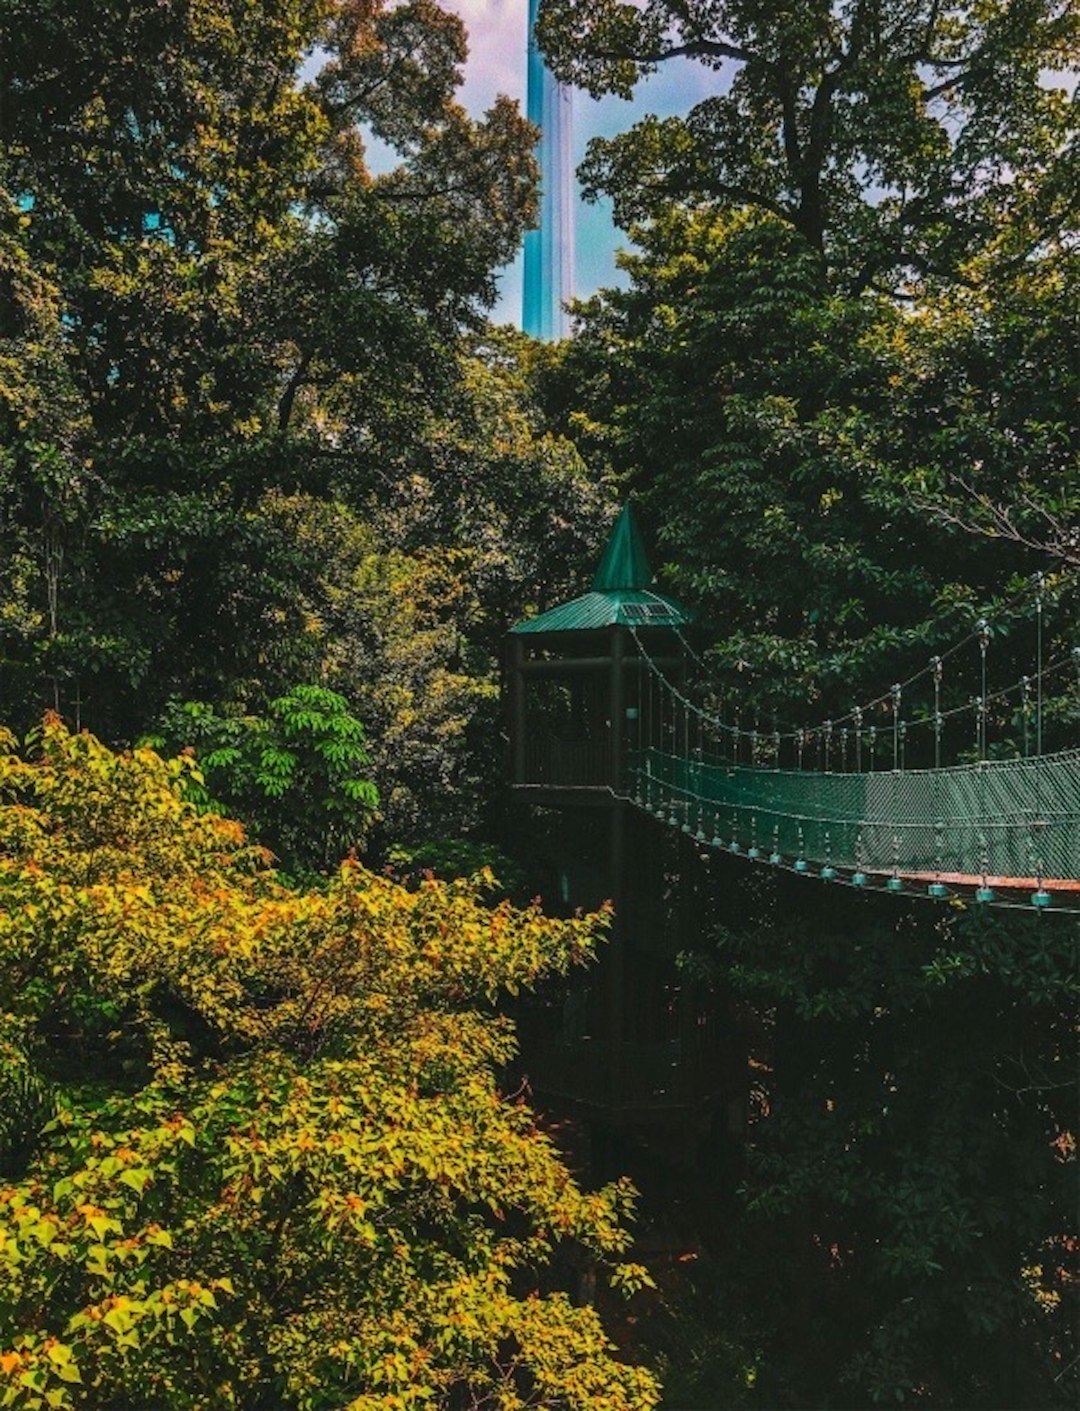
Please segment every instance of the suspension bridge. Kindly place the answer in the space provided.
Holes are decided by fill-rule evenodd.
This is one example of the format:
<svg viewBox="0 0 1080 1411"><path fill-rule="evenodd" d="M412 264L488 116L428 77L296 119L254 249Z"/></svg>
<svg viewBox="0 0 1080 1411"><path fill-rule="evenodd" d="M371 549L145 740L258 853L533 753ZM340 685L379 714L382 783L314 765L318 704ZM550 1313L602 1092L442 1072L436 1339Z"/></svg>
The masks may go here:
<svg viewBox="0 0 1080 1411"><path fill-rule="evenodd" d="M981 617L915 673L831 720L745 729L737 708L722 709L687 635L693 615L674 599L655 590L638 528L627 505L618 519L589 592L512 628L509 672L513 785L539 802L580 803L597 791L709 848L829 883L944 902L1080 913L1080 746L1080 646L1071 645L1046 660L1048 586L1039 574L1027 582L1001 615L1031 627L1031 671L1003 687L992 689L988 674L996 632Z"/></svg>

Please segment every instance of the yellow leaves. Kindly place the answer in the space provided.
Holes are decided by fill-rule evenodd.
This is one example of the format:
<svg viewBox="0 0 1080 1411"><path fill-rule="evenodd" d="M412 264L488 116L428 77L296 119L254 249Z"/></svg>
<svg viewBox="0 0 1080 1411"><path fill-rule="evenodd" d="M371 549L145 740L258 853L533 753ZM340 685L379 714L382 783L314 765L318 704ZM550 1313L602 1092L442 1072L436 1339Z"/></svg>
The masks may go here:
<svg viewBox="0 0 1080 1411"><path fill-rule="evenodd" d="M145 1188L153 1179L153 1172L149 1169L144 1167L123 1171L119 1176L119 1180L133 1189L137 1194L141 1194Z"/></svg>
<svg viewBox="0 0 1080 1411"><path fill-rule="evenodd" d="M387 1353L372 1366L369 1372L370 1381L376 1386L395 1385L408 1385L411 1370L409 1360L400 1350Z"/></svg>
<svg viewBox="0 0 1080 1411"><path fill-rule="evenodd" d="M92 1366L97 1402L109 1405L133 1366L146 1370L146 1403L169 1407L193 1362L215 1387L226 1364L238 1387L271 1364L301 1411L318 1404L415 1407L468 1385L498 1405L489 1370L503 1338L551 1403L598 1411L651 1406L648 1385L637 1401L607 1388L639 1385L611 1360L602 1332L555 1300L512 1297L520 1272L548 1262L560 1235L580 1239L601 1257L619 1254L632 1195L619 1185L589 1195L576 1185L527 1109L500 1099L493 1072L513 1050L512 1026L488 1013L482 998L591 954L604 918L550 921L538 910L489 905L490 871L454 884L428 879L412 892L351 862L316 892L297 892L254 870L239 827L194 813L176 794L177 771L148 751L119 756L48 721L31 764L0 762L18 773L17 804L0 804L0 880L12 904L0 923L0 973L30 978L9 994L20 1024L31 1030L46 1003L52 1023L75 994L84 1012L104 1011L97 1042L123 1056L151 1047L154 1061L133 1083L130 1065L103 1107L71 1107L49 1134L50 1187L0 1190L0 1285L25 1289L16 1325L58 1333L52 1344L16 1345L0 1365L14 1379L29 1375L18 1411L36 1411ZM648 1276L628 1265L623 1286ZM217 1302L236 1301L219 1319Z"/></svg>
<svg viewBox="0 0 1080 1411"><path fill-rule="evenodd" d="M623 1263L614 1267L609 1276L609 1282L611 1287L626 1295L631 1295L645 1288L654 1289L658 1286L645 1266L638 1263Z"/></svg>
<svg viewBox="0 0 1080 1411"><path fill-rule="evenodd" d="M55 1239L59 1228L55 1221L46 1217L32 1227L31 1232L33 1236L42 1247L48 1248Z"/></svg>
<svg viewBox="0 0 1080 1411"><path fill-rule="evenodd" d="M196 1135L194 1126L181 1114L177 1114L165 1125L165 1129L171 1133L175 1138L190 1147L194 1147L196 1143Z"/></svg>
<svg viewBox="0 0 1080 1411"><path fill-rule="evenodd" d="M111 1274L109 1260L111 1252L110 1248L102 1244L90 1245L84 1265L87 1273L103 1280L108 1280Z"/></svg>
<svg viewBox="0 0 1080 1411"><path fill-rule="evenodd" d="M27 1335L20 1338L18 1348L0 1353L0 1373L9 1383L7 1390L0 1389L0 1405L24 1408L28 1411L37 1411L40 1407L60 1408L72 1405L67 1386L82 1383L82 1378L72 1346L55 1338Z"/></svg>
<svg viewBox="0 0 1080 1411"><path fill-rule="evenodd" d="M105 1212L92 1205L85 1204L77 1206L77 1210L87 1224L101 1240L109 1233L121 1233L122 1227L118 1221L107 1216Z"/></svg>
<svg viewBox="0 0 1080 1411"><path fill-rule="evenodd" d="M127 1333L134 1323L137 1316L130 1299L119 1297L112 1300L101 1321L115 1332L122 1334Z"/></svg>

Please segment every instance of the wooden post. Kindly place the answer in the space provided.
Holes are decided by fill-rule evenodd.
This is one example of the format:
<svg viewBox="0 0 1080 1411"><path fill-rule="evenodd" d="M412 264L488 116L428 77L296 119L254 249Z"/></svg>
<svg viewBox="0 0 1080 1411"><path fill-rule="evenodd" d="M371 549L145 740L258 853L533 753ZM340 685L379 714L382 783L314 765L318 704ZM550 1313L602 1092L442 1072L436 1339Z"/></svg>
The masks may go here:
<svg viewBox="0 0 1080 1411"><path fill-rule="evenodd" d="M613 626L611 636L611 666L609 700L610 724L610 785L616 797L612 802L610 832L610 873L615 919L608 957L608 1030L610 1038L610 1080L613 1103L619 1108L626 1099L625 1045L626 1041L626 954L628 923L626 913L628 902L626 868L626 809L620 797L624 788L625 685L625 654L626 634L624 628Z"/></svg>
<svg viewBox="0 0 1080 1411"><path fill-rule="evenodd" d="M625 681L624 676L625 632L621 627L612 627L610 695L610 756L611 760L610 781L612 788L617 795L623 792L623 766L625 723Z"/></svg>
<svg viewBox="0 0 1080 1411"><path fill-rule="evenodd" d="M526 715L525 682L523 668L525 657L525 647L519 636L510 636L510 729L511 751L511 778L514 785L526 784Z"/></svg>
<svg viewBox="0 0 1080 1411"><path fill-rule="evenodd" d="M626 1100L625 1051L626 1036L625 1008L627 921L625 914L628 899L625 872L626 832L626 809L621 800L615 799L610 809L610 857L609 862L613 904L615 908L614 924L606 955L607 1007L607 1026L609 1046L609 1076L611 1100L617 1108Z"/></svg>

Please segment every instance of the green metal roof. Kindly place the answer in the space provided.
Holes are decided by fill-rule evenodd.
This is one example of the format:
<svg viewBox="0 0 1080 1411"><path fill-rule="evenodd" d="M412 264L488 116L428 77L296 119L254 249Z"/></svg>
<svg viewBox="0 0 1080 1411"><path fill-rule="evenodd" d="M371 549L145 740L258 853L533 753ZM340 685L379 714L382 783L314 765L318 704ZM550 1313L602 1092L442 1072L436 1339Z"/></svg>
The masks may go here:
<svg viewBox="0 0 1080 1411"><path fill-rule="evenodd" d="M652 585L653 575L648 563L643 541L629 502L623 506L616 521L593 579L592 590L602 593L623 590L648 590Z"/></svg>
<svg viewBox="0 0 1080 1411"><path fill-rule="evenodd" d="M530 634L588 631L619 625L641 628L680 627L692 621L693 614L673 599L652 589L653 576L649 567L642 539L630 506L626 503L617 519L593 580L592 591L513 627L511 633Z"/></svg>

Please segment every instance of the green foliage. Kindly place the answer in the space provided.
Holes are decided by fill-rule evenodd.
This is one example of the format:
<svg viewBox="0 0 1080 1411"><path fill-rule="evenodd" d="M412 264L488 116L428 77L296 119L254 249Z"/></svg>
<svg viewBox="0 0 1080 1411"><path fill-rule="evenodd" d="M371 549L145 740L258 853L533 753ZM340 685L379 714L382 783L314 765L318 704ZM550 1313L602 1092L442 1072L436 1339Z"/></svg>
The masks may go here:
<svg viewBox="0 0 1080 1411"><path fill-rule="evenodd" d="M49 1086L35 1070L21 1049L6 1039L0 1029L0 1177L10 1180L21 1176L45 1126L55 1114L54 1098Z"/></svg>
<svg viewBox="0 0 1080 1411"><path fill-rule="evenodd" d="M1077 1001L1076 922L955 910L951 916L889 913L873 900L811 895L800 879L744 881L725 901L715 960L725 982L769 1024L754 1077L756 1113L742 1194L744 1210L724 1257L723 1286L762 1341L755 1405L929 1405L998 1408L1068 1405L1074 1397L1072 1226L1077 1086L1072 1018Z"/></svg>
<svg viewBox="0 0 1080 1411"><path fill-rule="evenodd" d="M995 261L1019 264L1070 230L1075 176L1076 114L1064 84L1078 57L1080 20L1070 0L1041 0L1021 6L1002 0L941 6L933 0L864 0L840 7L822 0L686 0L542 0L540 39L558 75L584 85L595 97L609 91L628 97L638 79L671 58L690 58L716 74L715 90L680 117L645 116L625 134L593 140L584 167L586 192L610 194L620 224L664 217L671 208L701 205L769 214L792 228L831 286L856 293L873 287L902 290L914 281L962 276L968 263L992 252Z"/></svg>
<svg viewBox="0 0 1080 1411"><path fill-rule="evenodd" d="M986 290L958 289L897 326L895 353L902 374L890 379L887 405L879 419L854 417L844 437L844 452L857 462L883 504L891 508L902 498L945 524L1019 549L1030 562L1075 568L1080 562L1076 525L1080 514L1080 458L1077 451L1080 374L1071 353L1080 332L1080 305L1067 254L1049 252L1008 281L1000 280Z"/></svg>
<svg viewBox="0 0 1080 1411"><path fill-rule="evenodd" d="M526 608L571 592L610 515L611 496L537 411L528 341L484 324L498 266L512 257L535 208L533 134L509 101L473 121L455 101L467 45L461 21L430 1L273 0L246 20L232 4L100 6L93 15L60 0L29 24L15 1L0 10L0 112L0 684L13 722L25 730L46 706L118 743L145 736L177 702L205 702L220 719L262 719L296 681L317 682L345 697L365 725L382 814L374 845L493 831L499 768L497 682L502 633ZM286 837L264 808L266 790L283 784L249 775L229 796L281 855L306 866L331 860L364 829L338 829L324 851L315 826ZM368 163L363 134L378 138L380 161Z"/></svg>
<svg viewBox="0 0 1080 1411"><path fill-rule="evenodd" d="M503 1102L495 1082L514 1045L492 1002L592 953L595 922L555 924L444 876L494 864L510 886L519 881L479 838L503 840L497 653L512 620L578 592L620 487L638 495L674 588L700 609L719 690L802 719L919 665L1015 575L1076 560L1075 118L1060 77L1076 69L1077 10L1063 0L959 4L544 1L541 33L559 71L596 91L623 91L677 49L716 73L716 90L689 112L592 145L584 176L634 234L627 285L580 306L576 339L554 351L484 325L495 279L536 209L532 133L505 99L476 122L454 100L466 51L462 24L430 0L0 3L0 689L23 728L48 705L118 741L154 729L196 756L115 755L50 721L23 759L8 740L0 777L0 1404L23 1407L385 1408L429 1404L614 1410L652 1404L652 1380L615 1361L594 1313L551 1291L563 1243L576 1240L629 1291L645 1276L624 1264L626 1185L585 1193L524 1108ZM734 890L711 968L767 1029L743 1213L727 1232L728 1251L659 1338L675 1401L760 1405L1035 1405L1071 1397L1067 1252L1074 932L1061 925L825 915L764 885ZM238 812L293 873L325 871L363 837L409 875L408 889L350 864L297 891L209 801ZM1050 578L1047 652L1076 645L1068 585ZM1048 707L1054 730L1074 728L1075 697ZM392 165L368 163L369 136Z"/></svg>
<svg viewBox="0 0 1080 1411"><path fill-rule="evenodd" d="M811 259L794 233L773 217L673 211L638 233L641 251L623 259L630 286L600 294L579 307L578 333L545 376L550 408L589 459L606 461L637 495L666 554L665 575L675 591L698 607L718 690L766 723L772 712L795 722L847 711L857 696L921 668L942 643L961 637L981 610L1011 596L1023 575L1068 561L1077 484L1075 370L1066 349L1074 340L1076 312L1059 259L981 291L956 292L933 306L904 312L880 297L821 293ZM994 647L995 670L1002 684L1030 671L1030 625ZM1076 613L1065 603L1048 618L1047 661L1070 650ZM1016 727L1002 718L994 735L1012 740Z"/></svg>
<svg viewBox="0 0 1080 1411"><path fill-rule="evenodd" d="M61 1109L24 1176L0 1190L0 1400L19 1411L50 1407L265 1408L348 1406L369 1411L454 1403L622 1411L654 1405L655 1385L646 1371L616 1361L595 1312L551 1291L549 1266L563 1243L576 1242L631 1287L643 1271L621 1263L634 1194L623 1180L591 1193L579 1188L527 1107L503 1099L494 1076L514 1050L512 1030L489 1009L494 996L591 954L599 918L559 922L484 900L474 884L427 881L411 892L350 862L317 891L285 888L236 824L184 802L178 784L195 769L189 758L164 762L147 749L119 756L49 720L25 760L9 736L0 765L0 874L6 905L0 924L0 1010L35 1068L58 1082Z"/></svg>
<svg viewBox="0 0 1080 1411"><path fill-rule="evenodd" d="M435 837L487 834L501 822L493 802L501 796L502 752L491 743L502 729L498 699L499 664L505 630L535 605L546 606L578 591L582 563L596 553L611 512L611 491L592 476L570 441L545 428L536 405L532 352L520 336L492 331L467 342L448 398L432 407L396 401L337 466L336 500L313 494L268 493L258 508L264 535L288 550L291 562L253 673L257 679L321 679L348 696L367 726L382 815L381 834L392 844L411 845Z"/></svg>
<svg viewBox="0 0 1080 1411"><path fill-rule="evenodd" d="M490 873L495 877L497 885L512 896L521 897L526 881L525 869L492 844L461 838L434 838L413 846L395 845L388 850L387 861L405 880L414 880L429 874L446 879Z"/></svg>
<svg viewBox="0 0 1080 1411"><path fill-rule="evenodd" d="M674 212L638 234L643 250L624 259L630 287L597 295L579 310L579 332L549 376L552 403L587 457L605 458L637 493L667 557L666 574L676 592L699 608L723 687L765 712L798 719L823 691L841 692L845 710L858 680L879 684L883 671L903 674L902 651L921 665L948 618L950 571L971 585L1000 585L1002 564L971 545L945 556L946 532L935 534L901 497L884 509L872 496L865 471L841 440L857 424L889 425L881 414L899 364L890 339L902 316L879 299L821 295L812 257L775 217Z"/></svg>
<svg viewBox="0 0 1080 1411"><path fill-rule="evenodd" d="M171 753L192 748L201 776L187 775L186 795L199 805L242 818L290 872L324 869L335 865L346 852L359 848L378 802L378 791L366 775L370 763L364 729L342 696L319 686L298 686L269 703L267 716L221 714L202 702L171 702L162 717L159 734L148 742Z"/></svg>
<svg viewBox="0 0 1080 1411"><path fill-rule="evenodd" d="M169 699L272 699L296 679L322 679L299 668L304 638L289 609L306 567L258 506L268 490L311 492L358 507L372 427L405 425L417 405L433 405L457 383L459 340L494 299L493 270L511 257L534 208L532 132L507 100L473 122L454 100L466 47L462 23L427 0L391 5L360 0L272 0L251 14L223 0L192 6L141 0L131 6L51 4L30 21L16 0L0 8L0 111L0 499L5 578L0 579L0 654L7 695L27 726L46 704L119 739L143 732ZM367 168L359 124L376 133L397 165L377 176ZM268 673L284 625L293 662ZM311 83L298 74L312 51L323 61Z"/></svg>
<svg viewBox="0 0 1080 1411"><path fill-rule="evenodd" d="M754 1406L762 1356L760 1346L762 1328L751 1326L733 1270L733 1260L726 1257L721 1265L682 1255L677 1289L664 1295L657 1310L643 1331L643 1340L657 1358L663 1385L662 1407L670 1411L686 1411L698 1407L723 1407L725 1411L739 1411ZM729 1256L734 1240L728 1232Z"/></svg>

